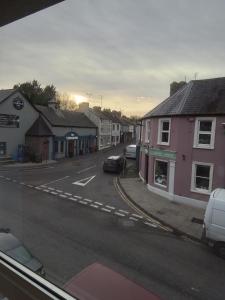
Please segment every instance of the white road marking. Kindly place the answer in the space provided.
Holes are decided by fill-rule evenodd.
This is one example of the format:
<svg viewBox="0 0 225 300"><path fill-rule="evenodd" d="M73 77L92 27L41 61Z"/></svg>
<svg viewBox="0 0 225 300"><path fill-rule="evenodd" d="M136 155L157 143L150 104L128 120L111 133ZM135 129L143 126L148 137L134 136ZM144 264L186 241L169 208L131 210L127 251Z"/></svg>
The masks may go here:
<svg viewBox="0 0 225 300"><path fill-rule="evenodd" d="M50 190L56 190L54 188L50 187L47 188Z"/></svg>
<svg viewBox="0 0 225 300"><path fill-rule="evenodd" d="M14 179L13 182L17 183L16 182L18 181Z"/></svg>
<svg viewBox="0 0 225 300"><path fill-rule="evenodd" d="M53 191L52 190L51 194L56 195L58 195L58 193Z"/></svg>
<svg viewBox="0 0 225 300"><path fill-rule="evenodd" d="M80 200L78 202L82 204L87 205L88 203L84 201Z"/></svg>
<svg viewBox="0 0 225 300"><path fill-rule="evenodd" d="M65 192L65 195L72 196L72 194L70 193Z"/></svg>
<svg viewBox="0 0 225 300"><path fill-rule="evenodd" d="M92 204L90 204L90 206L95 208L99 208L99 206Z"/></svg>
<svg viewBox="0 0 225 300"><path fill-rule="evenodd" d="M95 175L93 176L92 176L79 180L72 183L72 184L77 185L84 187L85 186L92 180L97 176Z"/></svg>
<svg viewBox="0 0 225 300"><path fill-rule="evenodd" d="M7 180L12 180L10 178L6 177L4 178Z"/></svg>
<svg viewBox="0 0 225 300"><path fill-rule="evenodd" d="M94 201L91 200L86 198L83 200L86 201L90 203Z"/></svg>
<svg viewBox="0 0 225 300"><path fill-rule="evenodd" d="M143 219L143 216L135 214L133 214L131 215L137 218L142 219Z"/></svg>
<svg viewBox="0 0 225 300"><path fill-rule="evenodd" d="M58 195L63 198L67 198L69 197L63 194Z"/></svg>
<svg viewBox="0 0 225 300"><path fill-rule="evenodd" d="M48 187L44 185L40 185L41 186L39 187L46 188Z"/></svg>
<svg viewBox="0 0 225 300"><path fill-rule="evenodd" d="M134 221L138 221L139 220L133 217L129 217L129 219Z"/></svg>
<svg viewBox="0 0 225 300"><path fill-rule="evenodd" d="M143 223L151 227L155 227L153 228L159 227L155 224L154 224L147 222L145 222Z"/></svg>
<svg viewBox="0 0 225 300"><path fill-rule="evenodd" d="M121 209L119 209L119 212L126 214L129 214L129 212Z"/></svg>
<svg viewBox="0 0 225 300"><path fill-rule="evenodd" d="M60 193L64 192L61 190L56 190L56 192Z"/></svg>
<svg viewBox="0 0 225 300"><path fill-rule="evenodd" d="M42 191L49 193L51 192L47 189L45 189Z"/></svg>
<svg viewBox="0 0 225 300"><path fill-rule="evenodd" d="M54 180L44 184L45 185L49 185L49 184L57 182L65 179L71 176L65 176L65 177Z"/></svg>
<svg viewBox="0 0 225 300"><path fill-rule="evenodd" d="M73 197L80 199L82 199L82 197L81 196L73 195Z"/></svg>
<svg viewBox="0 0 225 300"><path fill-rule="evenodd" d="M35 187L36 188L34 189L41 190L43 189L39 187Z"/></svg>
<svg viewBox="0 0 225 300"><path fill-rule="evenodd" d="M108 209L107 209L103 207L102 206L101 210L109 213L112 211Z"/></svg>
<svg viewBox="0 0 225 300"><path fill-rule="evenodd" d="M93 202L96 204L102 206L103 204L99 202Z"/></svg>
<svg viewBox="0 0 225 300"><path fill-rule="evenodd" d="M112 210L115 210L115 207L107 205L104 206Z"/></svg>
<svg viewBox="0 0 225 300"><path fill-rule="evenodd" d="M25 185L25 183L24 182L20 182L21 185Z"/></svg>
<svg viewBox="0 0 225 300"><path fill-rule="evenodd" d="M77 174L80 174L89 170L96 167L96 165L92 165L94 166L91 166L82 170L77 172Z"/></svg>
<svg viewBox="0 0 225 300"><path fill-rule="evenodd" d="M27 186L31 188L33 188L35 186L28 184Z"/></svg>
<svg viewBox="0 0 225 300"><path fill-rule="evenodd" d="M116 212L113 214L123 217L125 217L125 215L121 213L117 212Z"/></svg>
<svg viewBox="0 0 225 300"><path fill-rule="evenodd" d="M73 201L77 202L78 200L72 197L68 198Z"/></svg>

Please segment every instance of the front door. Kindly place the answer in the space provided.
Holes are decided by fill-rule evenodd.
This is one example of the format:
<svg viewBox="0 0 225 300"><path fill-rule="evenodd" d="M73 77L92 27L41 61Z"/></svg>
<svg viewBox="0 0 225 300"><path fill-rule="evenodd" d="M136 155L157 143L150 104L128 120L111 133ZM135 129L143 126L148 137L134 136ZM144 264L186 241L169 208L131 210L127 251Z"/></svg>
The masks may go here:
<svg viewBox="0 0 225 300"><path fill-rule="evenodd" d="M2 156L6 155L6 142L0 142L0 156Z"/></svg>
<svg viewBox="0 0 225 300"><path fill-rule="evenodd" d="M68 156L70 157L74 157L74 140L69 140L68 143Z"/></svg>

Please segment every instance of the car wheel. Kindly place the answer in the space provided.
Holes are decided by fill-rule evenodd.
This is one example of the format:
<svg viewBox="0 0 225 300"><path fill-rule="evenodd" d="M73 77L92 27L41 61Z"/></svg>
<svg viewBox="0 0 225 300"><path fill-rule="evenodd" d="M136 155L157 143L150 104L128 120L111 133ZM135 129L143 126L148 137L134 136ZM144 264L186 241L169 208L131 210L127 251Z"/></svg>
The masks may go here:
<svg viewBox="0 0 225 300"><path fill-rule="evenodd" d="M215 244L214 247L216 254L220 257L224 259L225 259L225 243L221 242L219 242Z"/></svg>

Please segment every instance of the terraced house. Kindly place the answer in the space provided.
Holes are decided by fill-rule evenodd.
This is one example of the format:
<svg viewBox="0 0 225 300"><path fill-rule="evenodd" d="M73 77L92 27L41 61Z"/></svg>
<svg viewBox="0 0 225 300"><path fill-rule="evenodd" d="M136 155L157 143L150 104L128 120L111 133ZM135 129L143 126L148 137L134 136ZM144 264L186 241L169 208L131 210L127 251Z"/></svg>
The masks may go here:
<svg viewBox="0 0 225 300"><path fill-rule="evenodd" d="M142 119L143 127L141 139L140 170L139 174L142 180L146 182L148 189L165 197L171 200L188 204L193 206L204 207L206 206L211 191L216 188L225 188L225 82L225 78L215 78L211 79L190 81L148 113Z"/></svg>

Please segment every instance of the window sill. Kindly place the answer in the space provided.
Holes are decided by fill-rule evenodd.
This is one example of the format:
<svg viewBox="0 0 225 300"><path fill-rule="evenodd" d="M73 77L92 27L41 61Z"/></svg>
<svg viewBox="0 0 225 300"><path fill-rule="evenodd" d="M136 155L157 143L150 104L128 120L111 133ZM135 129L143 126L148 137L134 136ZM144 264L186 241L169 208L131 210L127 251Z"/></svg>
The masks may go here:
<svg viewBox="0 0 225 300"><path fill-rule="evenodd" d="M193 148L196 149L212 150L214 150L214 146L210 146L198 145L194 145Z"/></svg>
<svg viewBox="0 0 225 300"><path fill-rule="evenodd" d="M167 186L154 182L155 185L161 187L165 189L167 189Z"/></svg>
<svg viewBox="0 0 225 300"><path fill-rule="evenodd" d="M162 146L170 146L170 143L157 143L157 145Z"/></svg>
<svg viewBox="0 0 225 300"><path fill-rule="evenodd" d="M191 193L192 192L204 195L210 195L211 193L211 191L203 190L198 189L200 190L197 189L191 189Z"/></svg>

